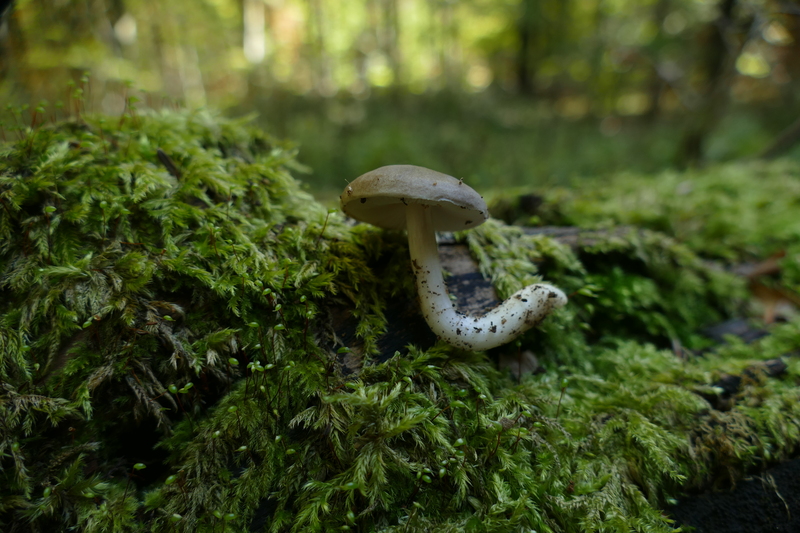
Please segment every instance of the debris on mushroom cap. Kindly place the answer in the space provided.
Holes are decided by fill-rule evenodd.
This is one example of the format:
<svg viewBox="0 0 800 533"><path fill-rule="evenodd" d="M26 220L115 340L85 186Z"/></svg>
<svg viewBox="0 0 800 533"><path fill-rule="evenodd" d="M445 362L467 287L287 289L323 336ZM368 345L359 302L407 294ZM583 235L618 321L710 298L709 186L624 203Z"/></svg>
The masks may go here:
<svg viewBox="0 0 800 533"><path fill-rule="evenodd" d="M481 225L488 217L488 208L483 198L473 189L454 177L425 168L411 165L391 165L379 168L362 175L349 184L340 198L342 209L350 217L387 229L406 229L405 207L412 202L436 207L430 211L435 231L457 231Z"/></svg>

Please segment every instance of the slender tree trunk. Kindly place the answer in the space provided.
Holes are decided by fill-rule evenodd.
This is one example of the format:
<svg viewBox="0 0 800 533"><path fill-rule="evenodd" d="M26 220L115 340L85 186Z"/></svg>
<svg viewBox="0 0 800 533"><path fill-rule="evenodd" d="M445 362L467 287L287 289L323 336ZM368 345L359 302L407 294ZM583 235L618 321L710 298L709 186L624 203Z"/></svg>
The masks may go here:
<svg viewBox="0 0 800 533"><path fill-rule="evenodd" d="M10 79L11 55L14 50L11 45L11 39L10 16L7 17L3 16L7 5L0 4L0 80L6 79Z"/></svg>
<svg viewBox="0 0 800 533"><path fill-rule="evenodd" d="M516 68L515 68L517 87L520 94L527 96L533 95L534 87L532 67L533 60L532 56L532 52L536 22L535 21L536 15L535 2L538 0L522 0L520 17L517 26L518 45L516 59Z"/></svg>
<svg viewBox="0 0 800 533"><path fill-rule="evenodd" d="M655 54L650 59L651 69L649 76L648 86L647 90L651 103L651 105L645 116L646 120L653 121L658 117L659 111L659 101L665 86L665 82L658 70L659 57ZM661 28L666 17L669 13L671 8L672 0L659 0L656 4L653 10L653 20L657 27ZM659 37L663 37L662 30L659 28Z"/></svg>
<svg viewBox="0 0 800 533"><path fill-rule="evenodd" d="M0 18L2 18L6 11L11 5L13 1L14 0L0 0Z"/></svg>
<svg viewBox="0 0 800 533"><path fill-rule="evenodd" d="M735 62L744 43L736 41L733 14L738 0L721 0L718 18L707 26L706 31L708 42L702 51L704 55L703 62L706 79L703 95L696 109L691 113L691 117L682 139L677 160L680 165L692 166L701 162L705 151L705 144L708 136L721 119L728 105L730 98L730 83L735 73Z"/></svg>
<svg viewBox="0 0 800 533"><path fill-rule="evenodd" d="M30 69L25 67L23 63L26 56L28 46L17 14L12 7L3 19L0 34L0 67L0 79L11 80L13 85L22 87L23 93L30 91L28 80Z"/></svg>

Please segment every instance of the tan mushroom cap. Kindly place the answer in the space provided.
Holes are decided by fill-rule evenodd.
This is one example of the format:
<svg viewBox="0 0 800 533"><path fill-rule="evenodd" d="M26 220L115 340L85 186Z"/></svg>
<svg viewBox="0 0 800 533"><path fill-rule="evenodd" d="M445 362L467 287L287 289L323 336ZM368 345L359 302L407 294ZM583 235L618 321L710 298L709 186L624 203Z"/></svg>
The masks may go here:
<svg viewBox="0 0 800 533"><path fill-rule="evenodd" d="M473 189L454 177L422 167L410 165L390 165L373 170L360 176L350 183L340 198L343 211L352 218L388 229L406 229L406 206L415 203L433 206L431 217L435 231L457 231L481 225L488 217L488 208L483 198Z"/></svg>

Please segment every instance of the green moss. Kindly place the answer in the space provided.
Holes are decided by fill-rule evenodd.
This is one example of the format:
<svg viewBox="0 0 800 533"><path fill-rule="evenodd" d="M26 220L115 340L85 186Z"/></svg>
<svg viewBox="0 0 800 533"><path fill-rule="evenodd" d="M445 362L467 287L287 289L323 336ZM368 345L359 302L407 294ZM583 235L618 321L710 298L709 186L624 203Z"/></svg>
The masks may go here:
<svg viewBox="0 0 800 533"><path fill-rule="evenodd" d="M800 167L790 159L771 162L755 161L723 165L685 172L667 171L654 176L625 173L603 180L577 182L569 188L555 188L542 192L544 201L533 220L546 224L573 225L584 227L600 227L618 224L627 224L644 227L670 235L702 256L733 260L754 255L764 257L800 239L800 221L796 215L800 205ZM528 218L516 204L499 198L492 209L509 221L524 221Z"/></svg>
<svg viewBox="0 0 800 533"><path fill-rule="evenodd" d="M786 248L784 257L780 259L781 285L799 294L800 294L800 244L794 243Z"/></svg>
<svg viewBox="0 0 800 533"><path fill-rule="evenodd" d="M200 111L140 114L120 120L90 116L29 131L0 153L0 527L27 523L33 530L142 531L426 531L672 531L660 508L685 489L726 482L763 463L787 457L800 441L796 361L779 380L751 371L728 411L715 411L708 401L723 373L739 373L800 346L800 322L785 323L756 345L731 344L697 357L676 357L673 346L704 347L698 329L728 316L743 302L743 283L699 259L691 238L632 228L605 234L573 250L552 239L494 221L461 236L503 296L543 276L572 294L570 304L503 351L533 350L547 372L518 379L498 370L488 354L457 351L443 344L380 354L378 339L394 330L383 315L390 299L414 299L413 284L402 235L349 224L316 203L289 174L294 165L292 149L247 126ZM345 371L337 314L354 318L360 358ZM716 255L727 256L748 248L752 235L737 234Z"/></svg>

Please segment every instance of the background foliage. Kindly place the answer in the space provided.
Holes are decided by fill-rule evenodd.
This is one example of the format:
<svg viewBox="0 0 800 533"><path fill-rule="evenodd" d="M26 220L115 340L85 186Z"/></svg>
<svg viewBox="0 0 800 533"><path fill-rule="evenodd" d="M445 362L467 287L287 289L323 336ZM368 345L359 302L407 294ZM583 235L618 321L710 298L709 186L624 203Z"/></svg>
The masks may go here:
<svg viewBox="0 0 800 533"><path fill-rule="evenodd" d="M427 165L473 181L481 187L563 182L575 176L596 176L623 169L649 171L754 155L764 150L798 116L798 9L795 3L772 0L466 0L224 0L153 2L130 0L18 0L0 24L0 100L32 105L44 99L67 106L66 82L71 79L84 94L87 109L120 115L132 81L152 107L175 102L193 107L207 105L240 114L257 112L268 132L298 141L303 147L300 158L314 173L306 178L321 195L339 191L345 181L382 164L403 162ZM91 82L80 82L87 72Z"/></svg>

